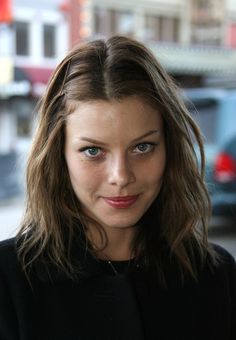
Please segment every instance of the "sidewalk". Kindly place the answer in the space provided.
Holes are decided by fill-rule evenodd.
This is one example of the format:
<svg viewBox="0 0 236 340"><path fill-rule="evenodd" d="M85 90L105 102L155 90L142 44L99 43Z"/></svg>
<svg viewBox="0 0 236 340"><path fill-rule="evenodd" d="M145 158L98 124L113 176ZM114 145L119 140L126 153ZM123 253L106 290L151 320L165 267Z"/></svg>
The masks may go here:
<svg viewBox="0 0 236 340"><path fill-rule="evenodd" d="M24 196L20 196L13 199L5 201L0 201L0 241L11 237L15 236L16 233L19 227L20 222L23 215L24 205Z"/></svg>

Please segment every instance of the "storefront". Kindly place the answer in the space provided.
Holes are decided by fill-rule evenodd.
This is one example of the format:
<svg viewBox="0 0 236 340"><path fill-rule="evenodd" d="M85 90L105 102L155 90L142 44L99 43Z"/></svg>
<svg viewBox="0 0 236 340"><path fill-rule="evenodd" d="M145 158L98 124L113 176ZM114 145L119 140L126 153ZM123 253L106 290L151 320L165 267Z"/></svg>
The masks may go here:
<svg viewBox="0 0 236 340"><path fill-rule="evenodd" d="M24 188L24 173L26 160L29 148L31 143L35 120L37 116L36 108L36 104L45 89L52 70L46 70L38 68L24 68L14 67L14 73L12 81L0 84L0 199L4 199L21 192Z"/></svg>

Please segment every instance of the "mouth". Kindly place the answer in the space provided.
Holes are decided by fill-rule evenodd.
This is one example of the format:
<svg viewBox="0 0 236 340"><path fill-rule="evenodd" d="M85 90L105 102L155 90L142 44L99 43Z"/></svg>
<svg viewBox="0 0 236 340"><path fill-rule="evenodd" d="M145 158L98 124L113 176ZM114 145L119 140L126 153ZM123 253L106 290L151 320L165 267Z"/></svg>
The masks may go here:
<svg viewBox="0 0 236 340"><path fill-rule="evenodd" d="M124 209L129 207L133 205L138 199L140 195L133 195L131 196L123 196L107 197L103 197L103 198L106 203L114 208L120 209Z"/></svg>

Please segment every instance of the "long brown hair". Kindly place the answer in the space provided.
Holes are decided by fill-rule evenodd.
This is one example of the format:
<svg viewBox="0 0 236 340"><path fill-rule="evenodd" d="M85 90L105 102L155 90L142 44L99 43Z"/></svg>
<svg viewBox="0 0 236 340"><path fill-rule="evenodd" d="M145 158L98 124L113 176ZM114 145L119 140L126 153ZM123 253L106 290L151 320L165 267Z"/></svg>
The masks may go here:
<svg viewBox="0 0 236 340"><path fill-rule="evenodd" d="M165 275L164 265L166 253L162 250L165 245L181 272L186 272L196 277L198 272L194 263L197 257L203 264L207 254L214 260L214 255L207 241L207 227L210 214L210 202L204 182L204 154L201 133L185 107L178 88L150 51L139 42L125 37L115 36L105 40L97 40L84 43L75 47L57 67L50 81L46 92L41 101L39 109L39 121L27 167L27 200L25 216L18 234L19 243L18 254L25 271L35 260L45 257L71 277L77 271L71 259L71 245L75 237L86 234L84 230L87 218L81 210L80 205L71 185L64 156L64 129L66 118L76 107L78 101L121 99L133 95L142 96L158 108L162 115L164 123L167 158L166 168L161 191L147 214L148 226L144 227L140 224L134 244L134 249L141 249L148 265L153 265L163 279ZM195 143L200 151L200 161L196 155Z"/></svg>

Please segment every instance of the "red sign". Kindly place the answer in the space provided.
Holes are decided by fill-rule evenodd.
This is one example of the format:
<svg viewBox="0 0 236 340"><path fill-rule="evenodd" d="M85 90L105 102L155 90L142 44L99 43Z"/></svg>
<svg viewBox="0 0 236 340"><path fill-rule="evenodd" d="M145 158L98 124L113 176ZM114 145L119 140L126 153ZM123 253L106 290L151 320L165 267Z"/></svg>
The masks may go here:
<svg viewBox="0 0 236 340"><path fill-rule="evenodd" d="M11 23L13 18L12 17L12 1L10 0L0 0L0 23Z"/></svg>

